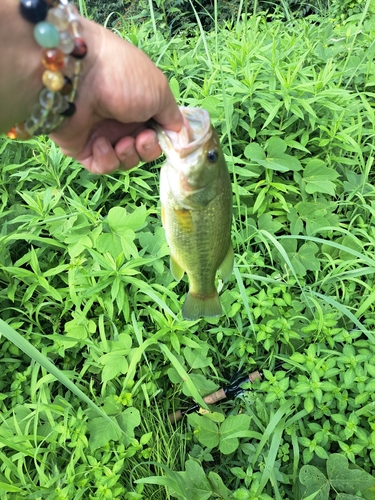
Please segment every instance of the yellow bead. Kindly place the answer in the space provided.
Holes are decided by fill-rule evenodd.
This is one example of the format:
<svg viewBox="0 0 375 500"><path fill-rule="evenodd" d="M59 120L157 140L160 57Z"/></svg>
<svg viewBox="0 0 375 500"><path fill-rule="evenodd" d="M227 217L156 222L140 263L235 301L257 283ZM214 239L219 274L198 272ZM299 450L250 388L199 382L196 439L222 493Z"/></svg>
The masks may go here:
<svg viewBox="0 0 375 500"><path fill-rule="evenodd" d="M43 74L42 79L44 86L50 90L56 92L62 89L64 85L64 77L62 73L58 71L56 71L46 70Z"/></svg>

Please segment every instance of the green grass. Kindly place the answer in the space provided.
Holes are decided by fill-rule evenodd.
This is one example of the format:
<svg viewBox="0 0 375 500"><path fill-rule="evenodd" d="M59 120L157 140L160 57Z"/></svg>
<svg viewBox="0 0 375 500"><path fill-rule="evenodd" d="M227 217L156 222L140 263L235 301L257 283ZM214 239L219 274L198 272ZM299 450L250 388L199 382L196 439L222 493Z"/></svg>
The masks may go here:
<svg viewBox="0 0 375 500"><path fill-rule="evenodd" d="M229 284L218 283L225 316L217 320L188 322L181 319L181 309L188 282L175 283L169 271L168 249L160 221L158 198L158 163L100 178L89 174L42 137L22 143L0 139L0 411L0 499L201 499L220 498L237 500L374 498L371 475L375 465L374 412L375 182L372 168L374 145L374 25L366 2L362 14L342 24L322 18L267 22L265 16L243 16L208 33L199 26L166 39L159 29L158 11L154 10L149 23L127 26L123 35L148 53L167 74L179 104L207 108L219 133L233 181L235 269ZM258 368L264 370L264 381L245 385L243 393L199 415L195 412L172 426L167 415L181 408L186 410L223 385L238 371L249 373Z"/></svg>

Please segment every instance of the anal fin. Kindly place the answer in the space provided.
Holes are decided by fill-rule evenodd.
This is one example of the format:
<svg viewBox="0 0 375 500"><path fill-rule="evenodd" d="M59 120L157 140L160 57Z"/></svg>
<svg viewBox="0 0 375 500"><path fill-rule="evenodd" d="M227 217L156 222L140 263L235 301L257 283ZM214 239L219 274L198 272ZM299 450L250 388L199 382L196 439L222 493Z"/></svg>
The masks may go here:
<svg viewBox="0 0 375 500"><path fill-rule="evenodd" d="M227 253L223 261L219 267L224 282L228 281L233 271L234 261L234 253L232 245L232 243L230 243Z"/></svg>
<svg viewBox="0 0 375 500"><path fill-rule="evenodd" d="M176 281L180 281L183 276L185 271L184 270L177 262L171 254L170 259L170 269L173 277Z"/></svg>

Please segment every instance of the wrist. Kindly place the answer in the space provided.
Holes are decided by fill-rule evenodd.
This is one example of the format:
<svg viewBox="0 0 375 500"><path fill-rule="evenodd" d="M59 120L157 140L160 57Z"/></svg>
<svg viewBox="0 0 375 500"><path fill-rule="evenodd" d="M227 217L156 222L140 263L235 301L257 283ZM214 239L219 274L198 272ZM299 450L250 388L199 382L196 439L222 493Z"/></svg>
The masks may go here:
<svg viewBox="0 0 375 500"><path fill-rule="evenodd" d="M32 2L28 0L20 0L18 13L8 3L15 0L5 0L6 13L12 18L18 15L14 24L27 30L26 35L18 33L21 40L16 43L16 67L9 76L3 76L0 98L5 100L9 95L9 81L14 82L10 102L14 110L5 109L4 120L11 120L14 126L15 116L17 124L8 131L8 137L26 139L34 135L49 134L61 124L65 118L71 117L76 111L75 101L78 85L82 71L82 59L86 56L87 46L81 35L81 26L80 17L70 0L56 0L51 5L51 0L39 0ZM25 67L25 57L22 51L26 47L33 53L32 62ZM22 120L18 119L22 112ZM14 92L15 87L20 92ZM8 63L12 59L8 57Z"/></svg>
<svg viewBox="0 0 375 500"><path fill-rule="evenodd" d="M1 27L0 32L0 46L8 48L3 52L0 82L0 132L5 132L12 126L28 117L42 87L42 80L43 68L41 64L41 49L35 41L33 35L33 26L23 19L19 12L18 2L13 0L2 0L0 8Z"/></svg>

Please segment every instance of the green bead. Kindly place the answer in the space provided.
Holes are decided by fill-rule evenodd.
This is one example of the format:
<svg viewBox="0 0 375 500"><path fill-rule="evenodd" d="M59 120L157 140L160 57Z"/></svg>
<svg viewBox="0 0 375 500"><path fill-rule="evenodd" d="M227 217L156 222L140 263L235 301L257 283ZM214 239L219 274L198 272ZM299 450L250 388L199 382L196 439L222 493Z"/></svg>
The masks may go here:
<svg viewBox="0 0 375 500"><path fill-rule="evenodd" d="M57 29L50 23L43 21L36 24L34 30L34 37L36 41L41 47L50 48L55 48L59 43L59 33Z"/></svg>

